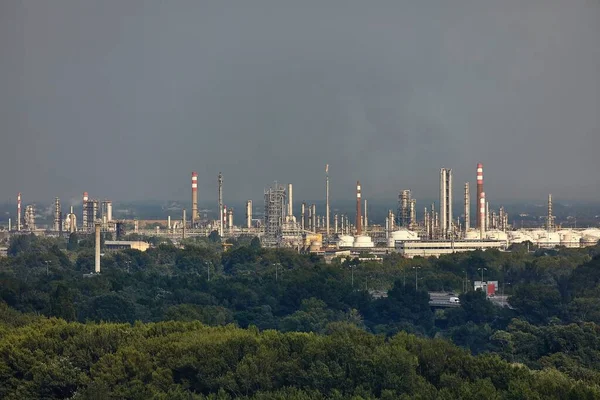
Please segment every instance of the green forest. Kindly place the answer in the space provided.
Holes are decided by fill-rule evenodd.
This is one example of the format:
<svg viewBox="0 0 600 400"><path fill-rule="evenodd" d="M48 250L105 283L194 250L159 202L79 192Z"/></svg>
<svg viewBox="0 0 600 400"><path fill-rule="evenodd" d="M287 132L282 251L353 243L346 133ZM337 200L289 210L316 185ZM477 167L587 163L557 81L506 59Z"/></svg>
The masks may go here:
<svg viewBox="0 0 600 400"><path fill-rule="evenodd" d="M345 258L326 264L320 256L299 254L290 250L261 248L258 238L244 237L230 241L231 247L224 253L218 235L186 240L180 248L167 241L149 238L154 246L146 252L132 250L104 254L100 275L90 275L94 268L93 244L89 237L73 235L67 240L22 235L12 238L8 257L0 260L0 399L205 399L251 398L256 399L471 399L600 399L600 246L584 249L540 249L515 245L507 251L459 253L439 258L404 259L392 253L379 262ZM473 291L473 281L498 280L502 292L510 296L503 307L489 301L481 290ZM437 310L429 305L429 291L457 293L461 306Z"/></svg>

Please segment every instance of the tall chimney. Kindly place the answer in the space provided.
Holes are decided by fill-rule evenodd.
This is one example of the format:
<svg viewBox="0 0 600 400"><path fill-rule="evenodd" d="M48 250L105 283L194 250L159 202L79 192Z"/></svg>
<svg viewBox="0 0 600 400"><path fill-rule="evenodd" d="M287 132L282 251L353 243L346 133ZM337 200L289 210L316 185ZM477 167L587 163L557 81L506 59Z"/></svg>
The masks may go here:
<svg viewBox="0 0 600 400"><path fill-rule="evenodd" d="M56 197L55 200L54 221L54 230L58 233L61 229L61 208L60 201L58 197Z"/></svg>
<svg viewBox="0 0 600 400"><path fill-rule="evenodd" d="M337 234L338 234L338 214L335 214L334 219L334 233Z"/></svg>
<svg viewBox="0 0 600 400"><path fill-rule="evenodd" d="M356 233L359 237L362 233L362 228L361 221L362 217L361 208L361 188L360 183L361 182L357 181L356 192Z"/></svg>
<svg viewBox="0 0 600 400"><path fill-rule="evenodd" d="M482 193L484 193L484 187L483 168L483 164L478 162L477 167L477 202L479 207L481 203ZM483 222L481 221L486 217L481 212L477 212L477 227L481 227Z"/></svg>
<svg viewBox="0 0 600 400"><path fill-rule="evenodd" d="M464 220L465 232L467 232L470 228L470 189L469 182L466 182L464 186Z"/></svg>
<svg viewBox="0 0 600 400"><path fill-rule="evenodd" d="M364 223L363 225L366 233L368 225L367 210L367 203L368 205L366 198L364 201L364 219L363 217Z"/></svg>
<svg viewBox="0 0 600 400"><path fill-rule="evenodd" d="M197 172L192 172L191 178L192 198L192 226L197 222L198 216L198 199L197 186L198 176Z"/></svg>
<svg viewBox="0 0 600 400"><path fill-rule="evenodd" d="M480 232L480 238L483 239L485 238L485 215L486 205L485 196L485 192L480 193L479 204L479 211L478 216Z"/></svg>
<svg viewBox="0 0 600 400"><path fill-rule="evenodd" d="M312 220L311 222L312 230L315 234L317 230L316 220L317 221L316 209L316 205L313 203L311 206L311 215Z"/></svg>
<svg viewBox="0 0 600 400"><path fill-rule="evenodd" d="M18 193L17 200L17 231L20 231L22 227L22 204L21 193Z"/></svg>
<svg viewBox="0 0 600 400"><path fill-rule="evenodd" d="M325 214L326 222L326 235L329 236L330 232L330 210L329 189L329 182L328 169L328 165L327 163L325 173L326 171L326 216ZM337 234L337 230L336 228L336 232Z"/></svg>
<svg viewBox="0 0 600 400"><path fill-rule="evenodd" d="M289 182L287 191L288 199L287 216L289 221L292 221L293 213L293 187L291 183L290 184Z"/></svg>
<svg viewBox="0 0 600 400"><path fill-rule="evenodd" d="M248 200L246 203L246 226L249 230L252 226L252 200Z"/></svg>
<svg viewBox="0 0 600 400"><path fill-rule="evenodd" d="M219 215L219 219L218 232L221 237L223 236L223 205L222 192L223 178L221 172L219 172L218 177L218 199Z"/></svg>
<svg viewBox="0 0 600 400"><path fill-rule="evenodd" d="M491 230L490 223L490 216L489 207L489 203L490 202L486 201L485 216L485 225L486 231Z"/></svg>
<svg viewBox="0 0 600 400"><path fill-rule="evenodd" d="M99 223L95 223L95 267L94 271L97 275L98 274L100 273L100 249L101 245L100 232L101 224Z"/></svg>
<svg viewBox="0 0 600 400"><path fill-rule="evenodd" d="M301 229L303 230L307 230L307 216L306 203L304 202L302 202L301 207Z"/></svg>
<svg viewBox="0 0 600 400"><path fill-rule="evenodd" d="M185 239L186 229L186 209L183 209L182 212L182 239Z"/></svg>

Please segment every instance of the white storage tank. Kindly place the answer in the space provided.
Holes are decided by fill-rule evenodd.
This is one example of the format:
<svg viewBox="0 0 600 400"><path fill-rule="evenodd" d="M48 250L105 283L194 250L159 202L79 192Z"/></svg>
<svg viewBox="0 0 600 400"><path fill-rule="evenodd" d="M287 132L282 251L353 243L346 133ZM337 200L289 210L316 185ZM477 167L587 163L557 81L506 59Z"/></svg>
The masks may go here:
<svg viewBox="0 0 600 400"><path fill-rule="evenodd" d="M560 245L561 241L560 233L556 232L545 232L544 234L540 236L537 242L538 246L545 248L552 248Z"/></svg>
<svg viewBox="0 0 600 400"><path fill-rule="evenodd" d="M591 235L585 235L581 238L580 243L582 248L583 247L593 246L597 245L599 240L598 237Z"/></svg>
<svg viewBox="0 0 600 400"><path fill-rule="evenodd" d="M338 243L338 247L342 248L343 247L353 247L354 243L354 237L349 235L343 235L339 237Z"/></svg>
<svg viewBox="0 0 600 400"><path fill-rule="evenodd" d="M388 239L388 247L393 248L395 247L395 241L412 241L419 240L419 236L416 232L404 229L392 232L391 233Z"/></svg>
<svg viewBox="0 0 600 400"><path fill-rule="evenodd" d="M372 240L369 236L364 235L360 235L355 237L353 247L358 248L370 248L374 247L374 244Z"/></svg>
<svg viewBox="0 0 600 400"><path fill-rule="evenodd" d="M563 246L569 248L576 248L580 247L580 245L581 235L574 231L566 230L559 232L561 240L561 246Z"/></svg>

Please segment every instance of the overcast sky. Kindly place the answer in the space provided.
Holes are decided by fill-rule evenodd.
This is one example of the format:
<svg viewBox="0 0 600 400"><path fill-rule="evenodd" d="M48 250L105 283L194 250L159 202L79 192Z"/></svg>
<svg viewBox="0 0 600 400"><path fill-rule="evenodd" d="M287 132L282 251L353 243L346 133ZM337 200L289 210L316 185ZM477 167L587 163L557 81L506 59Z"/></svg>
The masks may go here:
<svg viewBox="0 0 600 400"><path fill-rule="evenodd" d="M484 162L487 199L543 200L551 192L556 200L595 200L600 190L600 2L596 0L540 0L298 1L6 0L0 3L0 201L12 200L20 190L26 201L51 201L56 195L67 201L88 190L92 197L120 200L188 199L191 170L198 170L200 201L216 199L217 172L224 173L226 200L262 199L263 189L275 180L295 183L295 200L324 197L324 167L329 162L333 199L352 199L356 180L361 180L365 199L394 199L399 189L412 189L416 198L436 198L441 167L454 168L455 197L461 196L463 182L469 180L474 187L476 162Z"/></svg>

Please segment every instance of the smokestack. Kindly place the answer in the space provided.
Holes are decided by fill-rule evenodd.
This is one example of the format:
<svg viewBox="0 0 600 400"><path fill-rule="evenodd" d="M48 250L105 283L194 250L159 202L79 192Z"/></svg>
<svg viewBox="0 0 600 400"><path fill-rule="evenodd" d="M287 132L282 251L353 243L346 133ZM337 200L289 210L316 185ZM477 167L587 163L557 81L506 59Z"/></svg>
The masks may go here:
<svg viewBox="0 0 600 400"><path fill-rule="evenodd" d="M356 192L356 233L359 237L362 233L362 228L361 221L362 217L361 212L361 188L360 183L361 182L357 181Z"/></svg>
<svg viewBox="0 0 600 400"><path fill-rule="evenodd" d="M326 221L326 235L329 236L330 232L330 210L329 189L329 184L328 167L328 163L325 170L326 174L326 217L325 215ZM337 232L337 227L336 229L336 234Z"/></svg>
<svg viewBox="0 0 600 400"><path fill-rule="evenodd" d="M292 222L293 212L293 188L291 182L290 184L289 182L287 192L288 190L287 196L288 194L288 203L287 212L288 220Z"/></svg>
<svg viewBox="0 0 600 400"><path fill-rule="evenodd" d="M185 239L186 229L186 209L183 209L182 212L182 239Z"/></svg>
<svg viewBox="0 0 600 400"><path fill-rule="evenodd" d="M22 227L21 225L22 223L22 204L21 193L18 193L17 198L17 231L20 231Z"/></svg>
<svg viewBox="0 0 600 400"><path fill-rule="evenodd" d="M100 250L101 244L100 233L100 229L101 225L99 223L95 223L95 267L94 272L97 274L101 273L100 272Z"/></svg>
<svg viewBox="0 0 600 400"><path fill-rule="evenodd" d="M470 225L470 191L469 182L466 182L464 186L464 218L465 232L469 231Z"/></svg>
<svg viewBox="0 0 600 400"><path fill-rule="evenodd" d="M364 222L363 227L366 233L368 225L367 210L367 201L365 198L364 203L364 216L363 220Z"/></svg>
<svg viewBox="0 0 600 400"><path fill-rule="evenodd" d="M490 202L486 201L485 216L485 223L486 231L490 230L490 218L489 207L489 203Z"/></svg>
<svg viewBox="0 0 600 400"><path fill-rule="evenodd" d="M334 233L337 234L338 234L338 214L335 214L334 219Z"/></svg>
<svg viewBox="0 0 600 400"><path fill-rule="evenodd" d="M56 197L55 200L54 221L54 229L57 233L58 232L62 229L60 229L61 215L61 210L60 201L58 197Z"/></svg>
<svg viewBox="0 0 600 400"><path fill-rule="evenodd" d="M249 230L252 226L252 200L248 200L246 203L246 225Z"/></svg>
<svg viewBox="0 0 600 400"><path fill-rule="evenodd" d="M223 178L221 172L219 172L218 179L218 193L219 221L219 234L222 238L223 234L223 205L222 192Z"/></svg>
<svg viewBox="0 0 600 400"><path fill-rule="evenodd" d="M301 228L302 230L306 230L307 228L307 224L306 207L306 203L304 202L302 202L301 207Z"/></svg>
<svg viewBox="0 0 600 400"><path fill-rule="evenodd" d="M483 164L478 162L477 167L477 199L478 207L480 207L482 193L484 193L484 187L483 168ZM486 217L481 212L477 212L477 227L481 227L484 222L481 219Z"/></svg>
<svg viewBox="0 0 600 400"><path fill-rule="evenodd" d="M167 227L169 234L171 231L171 217L169 214L167 222Z"/></svg>
<svg viewBox="0 0 600 400"><path fill-rule="evenodd" d="M317 219L316 210L316 206L317 205L313 204L311 206L311 216L312 220L311 224L312 230L315 234L317 229L316 222L316 217Z"/></svg>
<svg viewBox="0 0 600 400"><path fill-rule="evenodd" d="M479 211L478 216L480 232L480 238L484 240L485 228L485 215L486 205L485 196L485 192L480 193L479 204Z"/></svg>
<svg viewBox="0 0 600 400"><path fill-rule="evenodd" d="M191 178L192 198L192 225L193 225L197 222L198 216L198 199L197 186L198 176L197 172L192 172Z"/></svg>

